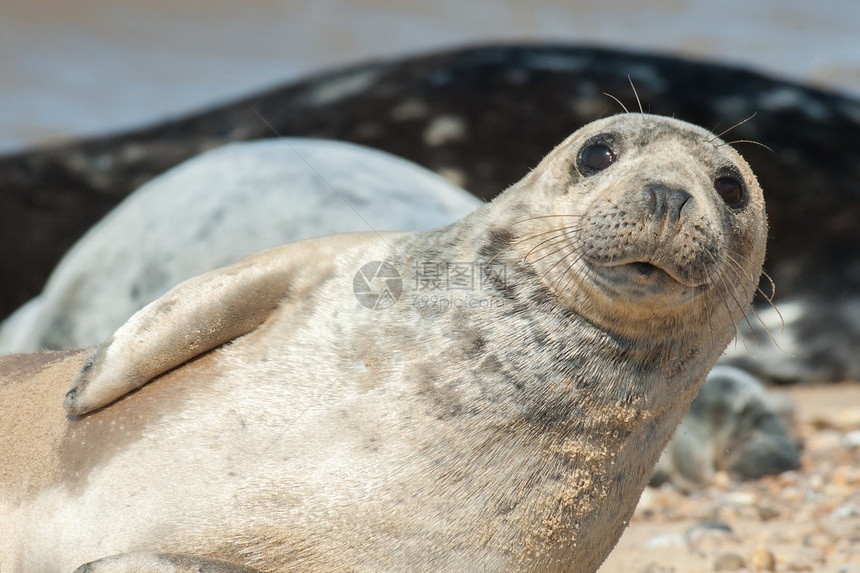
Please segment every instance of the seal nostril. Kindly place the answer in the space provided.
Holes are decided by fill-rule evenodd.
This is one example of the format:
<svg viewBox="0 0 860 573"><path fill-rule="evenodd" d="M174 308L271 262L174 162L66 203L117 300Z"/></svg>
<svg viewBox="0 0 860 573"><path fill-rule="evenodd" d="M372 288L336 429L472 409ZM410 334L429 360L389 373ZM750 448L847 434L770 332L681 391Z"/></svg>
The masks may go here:
<svg viewBox="0 0 860 573"><path fill-rule="evenodd" d="M654 216L657 221L666 217L671 221L677 221L680 217L681 211L692 197L691 194L682 189L669 187L663 184L649 184L646 189L654 201Z"/></svg>
<svg viewBox="0 0 860 573"><path fill-rule="evenodd" d="M679 215L680 215L680 212L692 197L690 193L680 189L672 190L673 194L671 200L672 205L676 208Z"/></svg>

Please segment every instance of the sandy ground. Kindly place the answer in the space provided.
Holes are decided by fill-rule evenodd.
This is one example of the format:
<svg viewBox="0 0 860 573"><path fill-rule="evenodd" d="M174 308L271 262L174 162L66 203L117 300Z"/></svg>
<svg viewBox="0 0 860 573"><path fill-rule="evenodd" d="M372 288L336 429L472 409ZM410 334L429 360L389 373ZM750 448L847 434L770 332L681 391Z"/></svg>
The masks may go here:
<svg viewBox="0 0 860 573"><path fill-rule="evenodd" d="M646 490L629 528L599 573L692 573L718 571L807 571L837 573L860 573L860 383L791 388L786 391L796 404L796 431L805 444L801 470L747 483L734 483L725 475L718 476L718 483L692 495L683 495L670 485Z"/></svg>

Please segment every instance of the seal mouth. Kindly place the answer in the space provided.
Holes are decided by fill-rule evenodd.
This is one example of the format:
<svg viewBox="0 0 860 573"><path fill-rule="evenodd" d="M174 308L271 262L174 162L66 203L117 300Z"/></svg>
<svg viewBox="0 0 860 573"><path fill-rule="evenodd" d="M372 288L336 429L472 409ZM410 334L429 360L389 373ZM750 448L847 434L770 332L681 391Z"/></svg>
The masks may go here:
<svg viewBox="0 0 860 573"><path fill-rule="evenodd" d="M634 261L615 265L611 265L607 267L615 274L620 274L633 283L640 285L652 285L657 286L663 284L679 283L686 287L680 280L666 269L649 261Z"/></svg>
<svg viewBox="0 0 860 573"><path fill-rule="evenodd" d="M690 296L694 296L702 285L692 281L682 279L677 271L660 264L659 262L645 259L638 260L616 261L610 264L591 264L593 275L602 286L615 296L620 296L636 300L657 297L667 296L671 293L679 294L685 291Z"/></svg>
<svg viewBox="0 0 860 573"><path fill-rule="evenodd" d="M644 278L651 278L657 273L669 273L649 262L640 262L626 263L635 272Z"/></svg>
<svg viewBox="0 0 860 573"><path fill-rule="evenodd" d="M687 288L694 288L703 286L703 283L683 277L683 273L666 265L662 265L657 262L648 260L636 260L632 261L622 261L615 264L605 265L604 268L617 270L628 274L633 281L642 284L646 283L649 284L662 282L668 280L679 284Z"/></svg>

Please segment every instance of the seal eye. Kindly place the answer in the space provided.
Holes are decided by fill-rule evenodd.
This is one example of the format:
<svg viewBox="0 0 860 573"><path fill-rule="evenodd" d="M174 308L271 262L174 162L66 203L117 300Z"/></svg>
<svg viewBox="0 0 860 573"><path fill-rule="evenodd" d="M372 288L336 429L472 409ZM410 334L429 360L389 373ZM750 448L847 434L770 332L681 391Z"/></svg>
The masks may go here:
<svg viewBox="0 0 860 573"><path fill-rule="evenodd" d="M744 198L743 187L736 179L729 177L719 177L714 183L714 187L725 203L731 207L736 207L740 205Z"/></svg>
<svg viewBox="0 0 860 573"><path fill-rule="evenodd" d="M616 156L613 150L604 143L592 143L583 147L578 158L578 168L583 175L591 175L607 168L615 161Z"/></svg>

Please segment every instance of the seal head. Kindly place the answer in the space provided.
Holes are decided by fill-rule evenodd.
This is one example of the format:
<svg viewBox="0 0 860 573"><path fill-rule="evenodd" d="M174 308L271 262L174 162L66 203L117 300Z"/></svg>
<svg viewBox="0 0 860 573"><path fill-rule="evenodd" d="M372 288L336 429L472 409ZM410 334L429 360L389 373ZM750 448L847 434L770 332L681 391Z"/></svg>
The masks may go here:
<svg viewBox="0 0 860 573"><path fill-rule="evenodd" d="M527 188L518 205L508 207L507 223L515 233L515 250L530 264L548 288L583 316L608 330L636 338L682 334L674 326L712 329L723 321L711 318L712 313L729 313L729 325L737 325L742 318L737 312L748 307L747 289L757 281L764 254L766 227L763 199L755 177L741 156L711 133L681 121L647 115L625 114L597 121L576 132L549 155L519 186ZM555 208L548 214L532 207L550 202ZM682 318L692 311L696 319ZM713 333L720 339L726 333Z"/></svg>

